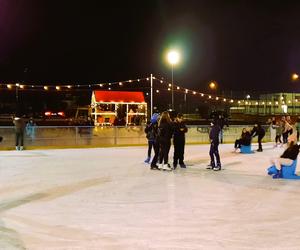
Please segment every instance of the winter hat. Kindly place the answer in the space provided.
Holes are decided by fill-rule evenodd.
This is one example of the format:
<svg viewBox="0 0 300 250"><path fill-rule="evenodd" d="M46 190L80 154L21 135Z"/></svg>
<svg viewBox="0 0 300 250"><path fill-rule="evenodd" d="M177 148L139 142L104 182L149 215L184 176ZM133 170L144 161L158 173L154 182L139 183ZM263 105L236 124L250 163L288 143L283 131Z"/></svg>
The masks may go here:
<svg viewBox="0 0 300 250"><path fill-rule="evenodd" d="M152 122L150 123L154 123L158 121L160 115L158 113L154 113L152 116L150 121Z"/></svg>

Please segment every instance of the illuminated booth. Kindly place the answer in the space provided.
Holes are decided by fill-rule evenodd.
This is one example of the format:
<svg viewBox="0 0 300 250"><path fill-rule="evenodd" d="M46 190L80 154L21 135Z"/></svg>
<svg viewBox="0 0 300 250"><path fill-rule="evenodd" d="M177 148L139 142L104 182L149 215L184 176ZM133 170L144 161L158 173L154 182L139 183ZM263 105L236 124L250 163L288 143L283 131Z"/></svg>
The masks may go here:
<svg viewBox="0 0 300 250"><path fill-rule="evenodd" d="M109 126L114 125L118 126L127 125L141 125L146 122L147 114L147 104L145 101L143 92L116 91L99 91L95 90L97 91L93 91L91 100L92 114L94 121L95 126Z"/></svg>

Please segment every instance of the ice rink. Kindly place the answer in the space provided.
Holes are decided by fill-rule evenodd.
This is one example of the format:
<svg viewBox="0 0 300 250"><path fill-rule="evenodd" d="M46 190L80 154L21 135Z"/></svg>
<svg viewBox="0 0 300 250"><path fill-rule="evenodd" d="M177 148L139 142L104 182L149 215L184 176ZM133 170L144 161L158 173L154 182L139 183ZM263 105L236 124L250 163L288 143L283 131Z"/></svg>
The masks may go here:
<svg viewBox="0 0 300 250"><path fill-rule="evenodd" d="M300 181L277 179L273 180L266 172L270 158L281 154L283 148L273 149L272 144L263 144L264 152L245 155L233 153L233 146L229 144L219 146L224 170L217 172L205 169L209 160L208 151L209 145L195 145L186 147L186 157L187 169L177 169L172 172L150 170L149 165L143 164L146 154L146 147L75 149L16 151L0 151L0 178L1 184L0 193L1 197L0 212L0 250L24 249L29 250L71 249L78 250L168 249L173 250L196 249L300 249Z"/></svg>

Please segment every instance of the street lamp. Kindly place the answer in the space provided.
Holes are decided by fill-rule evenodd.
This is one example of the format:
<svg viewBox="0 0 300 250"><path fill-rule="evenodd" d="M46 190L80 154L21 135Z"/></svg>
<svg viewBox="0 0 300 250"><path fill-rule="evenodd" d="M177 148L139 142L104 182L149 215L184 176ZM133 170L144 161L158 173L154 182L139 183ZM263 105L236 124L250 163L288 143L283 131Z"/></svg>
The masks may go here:
<svg viewBox="0 0 300 250"><path fill-rule="evenodd" d="M211 81L209 84L209 88L212 90L216 90L217 86L216 82L215 81Z"/></svg>
<svg viewBox="0 0 300 250"><path fill-rule="evenodd" d="M292 75L292 80L295 81L299 79L299 75L295 73L293 74Z"/></svg>
<svg viewBox="0 0 300 250"><path fill-rule="evenodd" d="M173 69L174 65L175 65L179 62L180 56L178 52L176 51L170 51L167 56L168 61L171 65L172 71L172 84L171 88L172 96L172 108L174 111L174 90L173 85L174 87L173 80Z"/></svg>

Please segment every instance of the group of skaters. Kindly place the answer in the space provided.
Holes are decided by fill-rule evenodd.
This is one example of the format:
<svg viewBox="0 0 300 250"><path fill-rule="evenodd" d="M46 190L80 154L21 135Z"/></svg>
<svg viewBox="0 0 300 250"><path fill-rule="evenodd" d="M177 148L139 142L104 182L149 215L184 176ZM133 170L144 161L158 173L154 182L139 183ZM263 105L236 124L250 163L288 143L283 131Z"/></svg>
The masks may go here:
<svg viewBox="0 0 300 250"><path fill-rule="evenodd" d="M151 118L150 123L148 123L145 129L146 136L148 140L148 151L147 158L144 163L150 163L150 168L153 170L163 170L170 171L176 169L179 163L181 168L186 168L184 161L185 134L188 130L183 120L182 114L178 113L174 119L171 119L169 112L165 111L160 115L156 113L154 113ZM169 157L169 153L171 145L171 139L173 138L174 149L173 162L172 166L168 163ZM151 162L151 155L152 147L154 150L154 156Z"/></svg>
<svg viewBox="0 0 300 250"><path fill-rule="evenodd" d="M292 166L293 162L297 159L299 153L300 145L297 144L297 141L299 141L300 121L294 122L292 121L290 116L289 115L283 116L279 119L276 119L276 117L269 119L267 123L270 127L271 137L275 142L274 147L280 146L281 147L285 147L283 154L279 157L275 157L271 158L271 163L280 171L272 178L280 178L280 173L282 166ZM254 128L251 130L244 128L243 129L241 137L235 141L235 151L242 146L250 146L251 144L252 137L258 135L258 143L259 145L257 151L262 153L262 146L261 142L265 134L264 128L259 124L255 124Z"/></svg>
<svg viewBox="0 0 300 250"><path fill-rule="evenodd" d="M174 119L171 119L169 112L165 111L160 116L158 113L154 113L146 127L145 131L148 141L148 154L145 163L150 163L150 168L153 170L164 170L168 171L175 170L178 165L182 168L186 168L184 161L185 135L188 130L184 122L182 114L179 113ZM292 123L290 116L283 116L278 122L275 117L269 120L268 124L273 131L276 131L274 138L275 142L275 146L277 146L278 142L282 145L286 144L286 148L283 154L279 157L272 158L271 162L278 167L283 164L289 165L297 158L299 151L299 147L297 143L299 139L299 131L300 123ZM210 154L210 163L207 169L211 169L215 171L218 171L222 169L218 146L222 140L222 131L225 124L228 126L223 117L217 116L212 121L209 133L210 145L209 156ZM252 129L243 128L241 137L235 141L235 151L243 146L250 146L253 137L258 137L258 147L257 152L263 152L262 141L265 135L265 130L261 124L257 122ZM173 165L169 164L169 154L172 137L174 146ZM151 152L154 148L154 156L151 162ZM296 137L295 129L298 132Z"/></svg>
<svg viewBox="0 0 300 250"><path fill-rule="evenodd" d="M295 122L292 121L290 116L281 116L283 117L279 120L275 120L277 119L274 117L270 119L269 119L268 123L270 126L271 136L273 140L274 137L275 143L274 147L279 146L283 147L283 145L288 143L288 137L293 134L296 130L297 135L296 133L297 140L299 140L299 129L300 125L299 121Z"/></svg>
<svg viewBox="0 0 300 250"><path fill-rule="evenodd" d="M299 141L300 122L293 123L290 116L289 115L285 116L282 116L281 119L276 119L276 117L273 117L266 122L270 127L271 139L274 139L274 147L281 146L288 143L288 139L293 133ZM262 145L262 140L265 135L265 129L258 123L256 123L252 130L247 128L243 128L242 133L240 138L236 140L234 145L235 151L243 146L247 146L251 145L252 137L258 136L258 147L257 152L263 152ZM295 134L295 130L296 132L298 134Z"/></svg>
<svg viewBox="0 0 300 250"><path fill-rule="evenodd" d="M146 136L148 140L148 154L145 163L150 163L150 168L153 170L164 170L168 171L175 170L178 165L182 168L186 168L184 161L185 135L188 130L183 119L183 115L179 113L174 119L171 119L169 112L165 111L160 116L158 113L154 113L151 118L145 129ZM221 162L218 148L220 140L222 140L222 129L226 123L228 125L223 117L218 117L212 120L209 136L211 145L209 153L211 160L209 165L210 169L217 171L221 170ZM168 161L172 137L174 146L173 164L171 166ZM152 147L154 150L154 156L151 162L151 155Z"/></svg>

